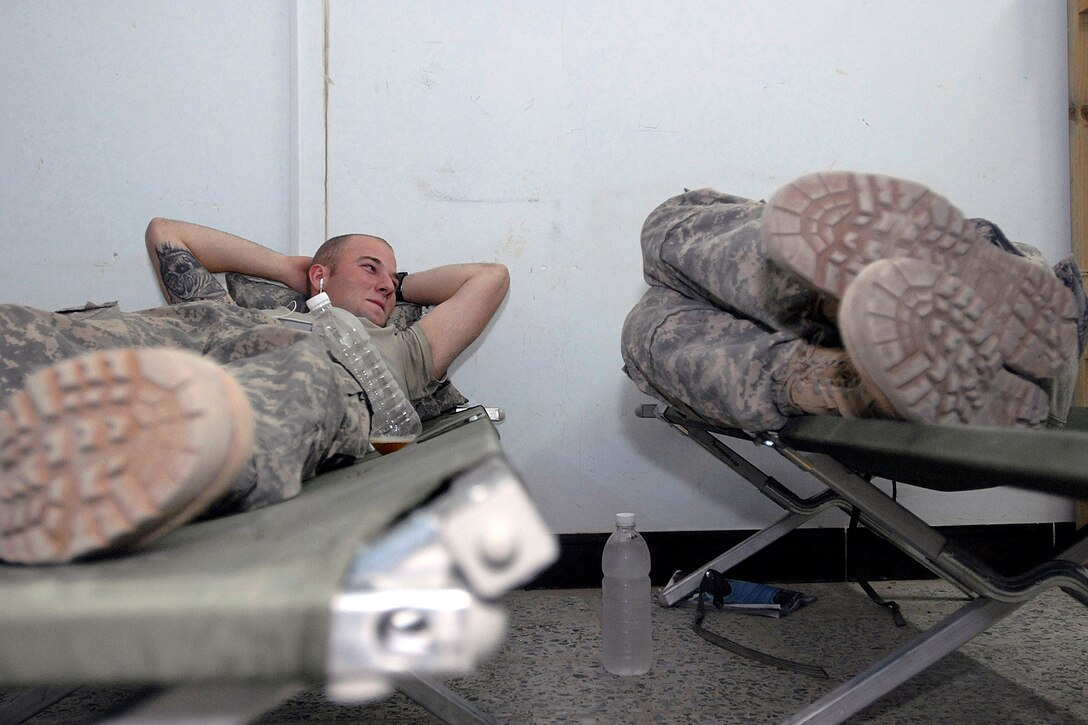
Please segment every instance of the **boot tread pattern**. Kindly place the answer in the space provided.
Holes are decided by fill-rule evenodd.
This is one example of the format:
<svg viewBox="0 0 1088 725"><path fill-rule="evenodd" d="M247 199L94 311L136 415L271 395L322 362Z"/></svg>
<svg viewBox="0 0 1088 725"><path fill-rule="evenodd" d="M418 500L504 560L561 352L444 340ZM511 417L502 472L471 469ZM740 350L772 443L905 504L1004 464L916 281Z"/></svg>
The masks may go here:
<svg viewBox="0 0 1088 725"><path fill-rule="evenodd" d="M1038 379L1056 376L1075 349L1077 311L1072 294L1056 276L1027 260L1007 253L988 243L950 202L920 184L891 177L847 172L831 172L807 175L782 188L772 197L764 211L762 233L766 250L772 258L819 289L841 300L852 282L871 263L880 259L911 258L928 262L960 278L1010 329L1002 338L1004 362L1012 371Z"/></svg>
<svg viewBox="0 0 1088 725"><path fill-rule="evenodd" d="M199 499L217 492L203 491L220 474L228 449L241 440L214 410L226 405L227 392L215 384L216 376L227 377L205 361L176 351L112 350L65 360L29 376L23 389L11 396L0 414L0 558L10 562L62 563L92 552L141 542L172 528L172 521Z"/></svg>
<svg viewBox="0 0 1088 725"><path fill-rule="evenodd" d="M1011 346L1004 341L1011 329L971 286L937 266L917 260L900 259L876 263L862 273L843 301L843 340L862 376L879 390L903 418L925 422L1036 427L1046 424L1049 399L1040 386L1010 372L1003 350Z"/></svg>

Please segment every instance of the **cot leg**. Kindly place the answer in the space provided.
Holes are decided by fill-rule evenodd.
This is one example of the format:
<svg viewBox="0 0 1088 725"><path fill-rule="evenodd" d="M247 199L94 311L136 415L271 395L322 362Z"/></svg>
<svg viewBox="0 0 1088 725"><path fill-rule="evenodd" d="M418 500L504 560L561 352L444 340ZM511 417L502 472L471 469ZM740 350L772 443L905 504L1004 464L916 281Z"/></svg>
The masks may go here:
<svg viewBox="0 0 1088 725"><path fill-rule="evenodd" d="M747 538L710 562L696 569L684 578L665 587L657 593L657 602L664 607L670 607L685 599L697 591L706 570L713 569L723 573L740 563L806 522L814 514L804 513L790 513L776 522Z"/></svg>
<svg viewBox="0 0 1088 725"><path fill-rule="evenodd" d="M58 687L52 686L39 686L29 688L15 696L11 700L0 707L0 723L9 723L13 725L21 723L48 708L55 703L63 699L79 688L67 686Z"/></svg>
<svg viewBox="0 0 1088 725"><path fill-rule="evenodd" d="M202 723L214 725L244 725L293 696L303 688L298 684L276 683L254 683L231 685L195 685L170 688L129 710L123 715L106 721L104 725L145 725L149 723Z"/></svg>
<svg viewBox="0 0 1088 725"><path fill-rule="evenodd" d="M449 725L497 725L496 721L479 710L472 704L440 683L428 677L413 674L397 679L397 689Z"/></svg>
<svg viewBox="0 0 1088 725"><path fill-rule="evenodd" d="M842 722L964 644L1018 608L1021 604L1004 602L983 598L973 600L905 646L784 721L791 725L828 725Z"/></svg>

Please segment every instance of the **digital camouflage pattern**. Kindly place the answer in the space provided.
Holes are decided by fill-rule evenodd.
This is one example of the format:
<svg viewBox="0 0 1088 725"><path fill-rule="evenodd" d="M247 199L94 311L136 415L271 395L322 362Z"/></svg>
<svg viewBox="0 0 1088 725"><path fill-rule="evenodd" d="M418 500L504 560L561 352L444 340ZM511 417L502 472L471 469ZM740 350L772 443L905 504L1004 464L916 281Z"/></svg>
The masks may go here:
<svg viewBox="0 0 1088 725"><path fill-rule="evenodd" d="M264 279L236 273L226 273L225 278L227 290L237 305L248 308L267 309L283 308L302 311L306 310L306 296L279 283ZM468 399L447 379L431 394L411 401L420 419L424 421L452 411L457 407L468 403ZM421 319L425 309L420 305L404 302L398 302L387 323L402 331Z"/></svg>
<svg viewBox="0 0 1088 725"><path fill-rule="evenodd" d="M799 414L784 390L789 362L809 356L814 347L839 346L838 334L832 322L821 314L825 304L813 288L766 257L760 238L760 222L765 203L705 188L673 196L650 213L641 234L644 274L650 288L626 317L620 341L625 371L643 393L693 412L717 424L749 430L773 430L781 427L791 415ZM995 224L983 219L971 219L981 237L1004 250L1049 268L1040 251L1029 245L1011 242ZM1088 305L1075 262L1067 257L1052 270L1073 292L1083 316L1078 329L1082 352L1088 339ZM1052 392L1052 424L1060 425L1071 398L1072 387L1061 386Z"/></svg>
<svg viewBox="0 0 1088 725"><path fill-rule="evenodd" d="M749 430L771 430L784 426L788 415L800 412L790 405L781 377L792 358L811 345L794 333L775 332L700 300L692 299L666 287L652 286L627 316L622 333L622 351L626 372L642 392L684 409L689 409L717 424Z"/></svg>
<svg viewBox="0 0 1088 725"><path fill-rule="evenodd" d="M641 235L645 280L652 286L626 318L621 337L626 372L643 392L674 404L682 403L714 423L751 430L778 429L797 411L789 402L781 379L789 361L815 340L832 340L834 328L817 316L819 298L812 289L771 262L762 250L759 228L764 203L703 188L672 197L655 209L646 220Z"/></svg>
<svg viewBox="0 0 1088 725"><path fill-rule="evenodd" d="M815 317L819 299L812 288L768 259L760 240L760 220L764 203L707 189L684 192L664 202L651 213L644 224L641 237L644 272L648 284L669 287L690 298L699 299L775 330L791 330L803 336L816 336L834 331L831 326Z"/></svg>
<svg viewBox="0 0 1088 725"><path fill-rule="evenodd" d="M357 456L366 452L370 418L361 389L349 373L332 359L321 338L277 324L269 313L205 300L133 313L121 313L114 307L99 307L69 314L48 312L15 305L0 305L0 339L5 353L0 361L0 396L19 389L27 375L53 362L90 351L122 347L169 347L191 351L219 362L242 385L255 415L255 453L226 496L212 508L208 515L261 507L297 495L303 481L313 477L322 465L340 455Z"/></svg>
<svg viewBox="0 0 1088 725"><path fill-rule="evenodd" d="M307 296L278 282L232 272L224 274L224 279L228 293L239 306L257 309L273 309L277 307L285 307L293 311L305 311Z"/></svg>

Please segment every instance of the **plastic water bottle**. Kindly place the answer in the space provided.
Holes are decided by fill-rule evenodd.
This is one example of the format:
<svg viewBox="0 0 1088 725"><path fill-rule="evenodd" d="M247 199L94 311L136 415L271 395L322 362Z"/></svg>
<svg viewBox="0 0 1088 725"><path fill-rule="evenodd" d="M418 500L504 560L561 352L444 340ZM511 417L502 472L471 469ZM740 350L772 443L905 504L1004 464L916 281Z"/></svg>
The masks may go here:
<svg viewBox="0 0 1088 725"><path fill-rule="evenodd" d="M381 455L393 452L414 441L422 431L421 422L415 410L390 372L384 360L372 344L368 333L362 324L353 325L337 317L327 293L320 292L307 301L308 308L314 315L313 330L322 334L343 353L343 362L364 388L372 409L370 433L370 443Z"/></svg>
<svg viewBox="0 0 1088 725"><path fill-rule="evenodd" d="M637 675L646 673L652 665L650 555L646 542L635 529L636 517L634 513L618 513L616 517L616 530L606 542L602 559L603 663L606 670L616 675Z"/></svg>

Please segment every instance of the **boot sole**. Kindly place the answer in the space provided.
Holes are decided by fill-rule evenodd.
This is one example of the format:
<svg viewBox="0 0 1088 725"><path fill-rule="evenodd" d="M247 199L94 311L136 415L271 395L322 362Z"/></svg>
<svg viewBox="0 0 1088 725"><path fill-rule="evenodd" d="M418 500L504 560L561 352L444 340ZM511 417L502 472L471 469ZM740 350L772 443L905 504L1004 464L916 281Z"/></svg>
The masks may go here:
<svg viewBox="0 0 1088 725"><path fill-rule="evenodd" d="M1077 312L1072 294L1059 279L1038 265L1000 250L979 237L974 228L951 202L920 184L891 177L847 172L831 172L806 175L777 191L764 209L761 230L764 247L771 258L825 293L841 300L855 279L871 263L880 259L911 258L928 262L956 275L1005 320L1010 332L1002 336L1005 364L1012 370L1038 379L1058 376L1075 349Z"/></svg>
<svg viewBox="0 0 1088 725"><path fill-rule="evenodd" d="M22 390L10 396L0 418L0 558L10 562L33 564L62 563L97 553L146 544L196 517L227 491L253 451L253 420L251 408L241 387L223 369L195 355L179 351L126 349L96 352L54 364L30 376Z"/></svg>
<svg viewBox="0 0 1088 725"><path fill-rule="evenodd" d="M1009 371L1002 351L1010 346L1005 338L1016 334L974 288L941 267L912 258L877 261L864 269L845 293L840 312L840 329L845 347L861 377L904 419L923 422L984 425L1040 427L1047 422L1049 399L1041 387ZM1048 351L1059 356L1061 350Z"/></svg>

